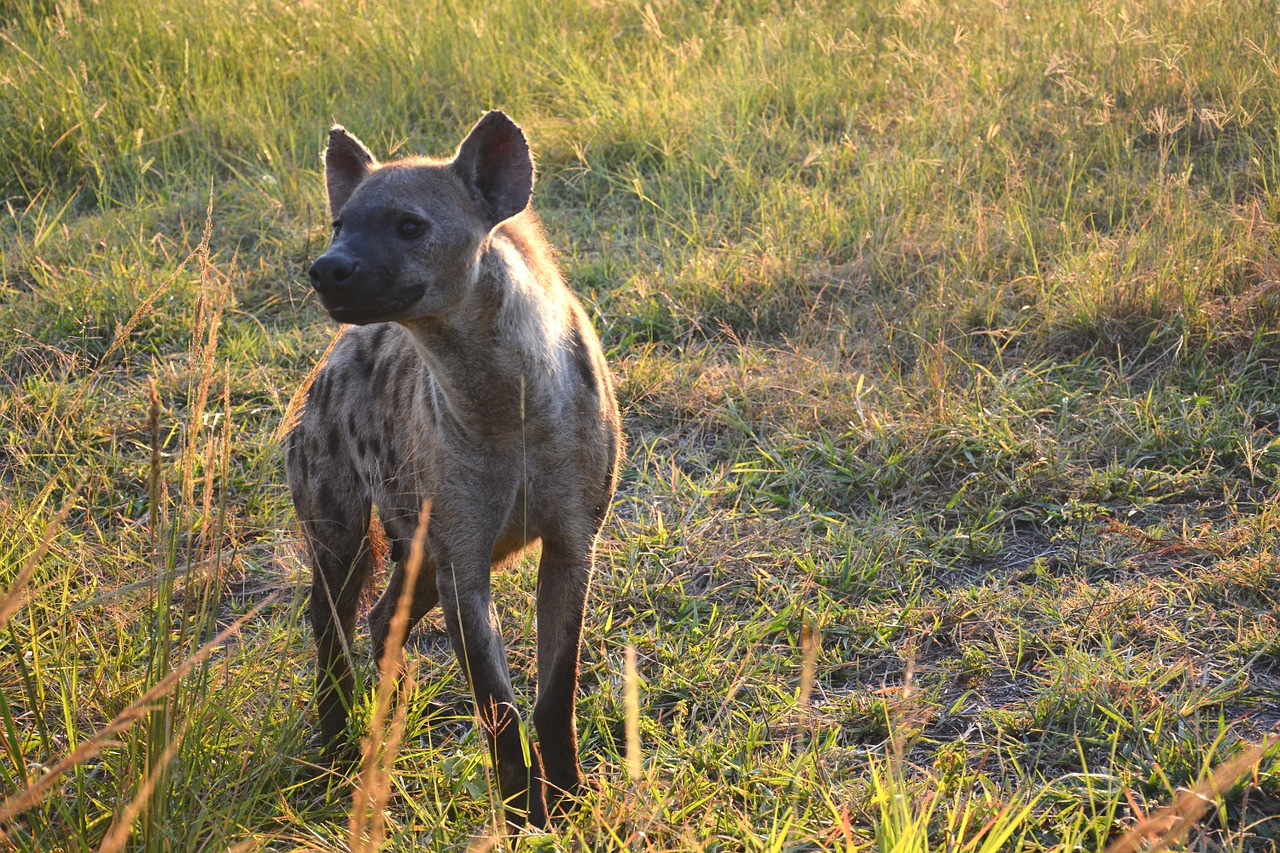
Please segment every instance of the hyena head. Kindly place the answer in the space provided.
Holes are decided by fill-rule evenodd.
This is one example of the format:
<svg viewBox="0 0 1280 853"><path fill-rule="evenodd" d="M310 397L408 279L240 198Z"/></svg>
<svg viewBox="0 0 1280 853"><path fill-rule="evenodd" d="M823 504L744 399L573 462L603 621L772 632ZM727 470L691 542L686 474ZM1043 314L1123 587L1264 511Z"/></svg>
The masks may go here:
<svg viewBox="0 0 1280 853"><path fill-rule="evenodd" d="M359 140L338 125L331 130L324 159L328 197L334 230L330 248L313 263L308 274L324 308L339 322L358 324L411 320L443 315L463 300L477 279L482 248L492 228L525 210L533 188L534 166L523 131L501 111L491 111L478 122L448 162L416 157L380 165Z"/></svg>

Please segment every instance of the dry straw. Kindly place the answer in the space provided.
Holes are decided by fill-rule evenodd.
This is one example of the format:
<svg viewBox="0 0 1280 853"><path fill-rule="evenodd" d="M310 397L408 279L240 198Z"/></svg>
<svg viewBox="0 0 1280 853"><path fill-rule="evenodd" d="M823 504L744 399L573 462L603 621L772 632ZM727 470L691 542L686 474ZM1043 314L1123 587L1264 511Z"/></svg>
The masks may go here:
<svg viewBox="0 0 1280 853"><path fill-rule="evenodd" d="M642 764L639 728L639 681L637 667L637 654L634 646L628 643L625 654L624 683L624 696L626 720L626 763L629 778L634 782L640 779L642 772Z"/></svg>
<svg viewBox="0 0 1280 853"><path fill-rule="evenodd" d="M349 825L351 850L357 853L380 850L386 838L385 809L390 796L391 772L402 740L408 704L407 697L413 686L412 674L405 670L403 648L408 629L409 613L418 575L424 559L425 538L429 523L431 506L430 501L424 501L405 567L405 581L391 621L384 653L379 663L379 678L369 735L364 744L360 773L354 793ZM395 712L389 724L386 718L394 698Z"/></svg>
<svg viewBox="0 0 1280 853"><path fill-rule="evenodd" d="M173 669L138 699L118 714L109 724L87 739L23 790L6 799L0 807L0 824L10 821L15 816L39 803L62 775L72 768L84 762L115 742L115 737L131 728L134 723L154 710L155 703L167 696L180 680L199 664L208 658L250 621L280 597L279 592L269 595Z"/></svg>
<svg viewBox="0 0 1280 853"><path fill-rule="evenodd" d="M1105 853L1133 853L1140 849L1150 853L1167 849L1171 846L1180 843L1211 806L1254 768L1274 743L1276 739L1264 739L1261 743L1251 746L1220 766L1208 777L1192 788L1182 790L1170 805L1144 818L1126 834L1107 847Z"/></svg>

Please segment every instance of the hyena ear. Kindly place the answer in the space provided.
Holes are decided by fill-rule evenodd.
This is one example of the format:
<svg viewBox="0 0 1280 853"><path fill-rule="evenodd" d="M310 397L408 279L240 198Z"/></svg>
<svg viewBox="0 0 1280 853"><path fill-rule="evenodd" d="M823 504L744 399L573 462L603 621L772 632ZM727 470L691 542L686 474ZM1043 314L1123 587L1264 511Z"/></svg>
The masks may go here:
<svg viewBox="0 0 1280 853"><path fill-rule="evenodd" d="M494 110L482 117L459 147L453 161L453 167L473 194L484 206L489 229L523 211L529 203L534 179L534 165L527 141L521 129L504 112Z"/></svg>
<svg viewBox="0 0 1280 853"><path fill-rule="evenodd" d="M324 156L326 184L331 215L335 218L364 178L377 166L377 162L364 145L340 125L335 125L329 132L328 143Z"/></svg>

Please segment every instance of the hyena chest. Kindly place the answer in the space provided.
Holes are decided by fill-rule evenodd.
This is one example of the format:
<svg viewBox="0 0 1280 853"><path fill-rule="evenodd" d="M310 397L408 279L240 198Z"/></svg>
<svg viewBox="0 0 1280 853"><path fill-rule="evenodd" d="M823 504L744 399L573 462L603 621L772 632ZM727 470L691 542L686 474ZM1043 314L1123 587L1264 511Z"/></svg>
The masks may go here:
<svg viewBox="0 0 1280 853"><path fill-rule="evenodd" d="M396 327L365 327L347 331L312 387L303 421L307 443L327 461L312 477L345 479L377 508L378 517L392 542L411 540L424 499L444 510L459 479L487 482L496 499L505 503L508 517L498 540L512 544L537 538L542 525L536 511L537 482L546 479L547 455L555 455L547 436L522 434L515 414L493 410L493 422L469 430L452 419L440 387L405 335Z"/></svg>

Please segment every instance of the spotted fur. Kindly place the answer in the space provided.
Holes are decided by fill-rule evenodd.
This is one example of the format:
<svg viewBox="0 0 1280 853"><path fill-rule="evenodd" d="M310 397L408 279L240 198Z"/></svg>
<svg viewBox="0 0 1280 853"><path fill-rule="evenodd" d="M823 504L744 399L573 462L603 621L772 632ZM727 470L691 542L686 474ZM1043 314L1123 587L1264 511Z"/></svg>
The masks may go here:
<svg viewBox="0 0 1280 853"><path fill-rule="evenodd" d="M438 604L487 731L509 824L541 824L581 786L574 718L582 622L598 534L614 491L621 443L614 389L597 336L581 305L564 283L534 212L526 209L533 184L533 162L522 131L500 111L482 117L450 161L415 158L380 165L355 137L335 126L326 151L326 180L336 236L309 272L321 302L335 319L350 323L309 390L303 414L285 442L290 485L314 572L310 612L317 648L316 698L322 740L331 752L343 749L355 681L349 653L357 605L381 555L371 509L375 506L395 564L389 584L369 615L375 660L383 653L393 611L404 587L409 547L424 499L432 502L426 560L411 595L411 627ZM537 599L538 694L532 715L538 742L526 748L490 596L490 569L540 542Z"/></svg>

